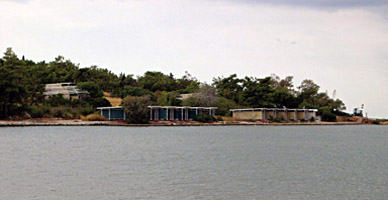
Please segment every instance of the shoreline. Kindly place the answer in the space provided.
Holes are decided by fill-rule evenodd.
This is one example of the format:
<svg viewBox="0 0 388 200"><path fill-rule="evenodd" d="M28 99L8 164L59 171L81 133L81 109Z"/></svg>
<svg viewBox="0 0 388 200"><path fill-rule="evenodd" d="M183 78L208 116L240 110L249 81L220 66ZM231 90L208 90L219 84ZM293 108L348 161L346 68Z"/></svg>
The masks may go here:
<svg viewBox="0 0 388 200"><path fill-rule="evenodd" d="M124 122L110 121L88 121L74 120L52 119L40 119L36 120L0 120L0 127L18 127L41 126L97 126L136 127L153 127L176 126L315 126L344 125L373 125L355 122L310 122L288 123L266 123L258 122L236 121L224 121L212 123L185 122L163 121L156 122L152 122L149 124L128 124Z"/></svg>

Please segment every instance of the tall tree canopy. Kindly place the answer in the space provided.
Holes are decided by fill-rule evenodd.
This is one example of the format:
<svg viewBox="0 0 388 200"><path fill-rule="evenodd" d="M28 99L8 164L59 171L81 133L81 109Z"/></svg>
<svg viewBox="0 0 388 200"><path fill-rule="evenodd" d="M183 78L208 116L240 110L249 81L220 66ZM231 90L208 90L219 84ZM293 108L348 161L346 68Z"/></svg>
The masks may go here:
<svg viewBox="0 0 388 200"><path fill-rule="evenodd" d="M66 105L85 110L81 113L91 113L90 108L110 105L109 101L103 98L103 92L108 92L111 96L122 97L131 96L128 101L137 100L155 105L168 106L218 106L217 114L228 115L231 108L257 107L317 108L322 113L337 113L346 108L343 102L339 99L335 99L335 94L332 98L325 92L320 92L320 86L310 79L303 80L300 85L295 88L292 75L282 79L274 74L265 78L249 77L239 78L235 73L225 77L214 78L212 84L202 83L186 71L182 78L175 78L173 74L165 74L161 72L147 71L141 76L135 77L130 74L122 74L116 75L107 69L103 69L96 66L82 67L61 56L57 56L53 61L46 63L45 61L35 62L25 58L19 59L11 48L7 49L0 61L0 117L8 117L25 111L29 111L28 107L40 107L44 105L57 106ZM48 100L44 99L43 93L45 89L45 83L72 82L77 83L79 88L89 91L91 98L84 100L65 100L61 97L54 97ZM190 98L182 100L182 94L192 93ZM147 96L147 101L136 97ZM44 115L40 112L39 116Z"/></svg>

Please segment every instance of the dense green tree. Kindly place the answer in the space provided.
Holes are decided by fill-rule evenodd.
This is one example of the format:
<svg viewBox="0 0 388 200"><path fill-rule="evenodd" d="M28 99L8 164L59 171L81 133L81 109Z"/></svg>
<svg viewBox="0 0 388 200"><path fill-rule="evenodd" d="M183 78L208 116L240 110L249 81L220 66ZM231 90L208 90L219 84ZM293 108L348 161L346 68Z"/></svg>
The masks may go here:
<svg viewBox="0 0 388 200"><path fill-rule="evenodd" d="M217 120L212 116L205 114L197 114L194 118L194 120L199 122L206 123L213 122Z"/></svg>
<svg viewBox="0 0 388 200"><path fill-rule="evenodd" d="M44 83L49 83L68 82L73 82L78 75L79 75L78 66L73 63L69 60L65 60L64 56L59 56L55 58L55 61L50 62L47 66L47 76L43 78Z"/></svg>
<svg viewBox="0 0 388 200"><path fill-rule="evenodd" d="M25 67L24 73L23 77L24 87L28 94L27 100L30 104L34 104L37 105L42 102L43 102L44 98L45 85L42 80L46 75L44 72L45 72L45 67L46 66L41 63L35 64L31 62L27 62L27 64Z"/></svg>
<svg viewBox="0 0 388 200"><path fill-rule="evenodd" d="M132 96L136 96L153 95L151 91L144 89L141 87L132 86L128 85L129 86L125 86L120 92L119 95L122 99L123 98L129 95Z"/></svg>
<svg viewBox="0 0 388 200"><path fill-rule="evenodd" d="M318 107L318 101L317 103L318 97L319 86L312 81L313 80L305 79L307 80L303 80L300 86L298 86L299 91L298 94L297 98L299 103L299 107L302 108L302 107L309 108L314 108ZM323 97L322 95L319 96Z"/></svg>
<svg viewBox="0 0 388 200"><path fill-rule="evenodd" d="M22 75L22 61L19 60L16 55L12 50L12 48L7 48L7 50L4 54L2 65L0 67L0 94L1 92L0 99L0 117L7 117L16 113L14 112L18 112L20 105L24 105L23 98L24 100L27 96L25 89L23 86Z"/></svg>
<svg viewBox="0 0 388 200"><path fill-rule="evenodd" d="M222 97L226 98L235 102L236 103L242 103L243 80L244 79L239 79L236 74L233 74L228 77L224 78L222 77L214 78L213 80L213 84L216 88L217 90L217 94Z"/></svg>
<svg viewBox="0 0 388 200"><path fill-rule="evenodd" d="M271 87L272 82L271 77L267 77L263 79L259 79L251 77L245 77L243 84L243 91L242 95L244 100L244 104L247 106L252 107L275 107L275 104L273 102L273 94L274 90L272 86Z"/></svg>
<svg viewBox="0 0 388 200"><path fill-rule="evenodd" d="M90 103L92 104L94 108L101 107L108 107L112 106L110 102L105 98L101 97L97 98L94 98L92 102Z"/></svg>
<svg viewBox="0 0 388 200"><path fill-rule="evenodd" d="M78 76L74 79L76 83L81 82L92 82L96 83L99 87L101 89L104 91L109 92L119 92L115 90L121 89L120 88L120 81L119 77L110 71L106 69L102 69L97 67L98 66L92 66L88 68L83 68L79 69L79 71Z"/></svg>
<svg viewBox="0 0 388 200"><path fill-rule="evenodd" d="M144 124L149 122L149 111L147 107L147 106L151 104L149 96L136 97L130 96L128 96L123 99L122 106L126 114L126 118L128 123L140 124Z"/></svg>
<svg viewBox="0 0 388 200"><path fill-rule="evenodd" d="M333 100L330 104L330 105L334 110L341 111L346 110L346 107L344 103L339 99L335 99L337 100Z"/></svg>
<svg viewBox="0 0 388 200"><path fill-rule="evenodd" d="M321 120L324 121L335 122L336 120L336 116L333 112L332 108L331 108L327 106L328 107L322 107L318 109L318 115L322 116L321 117Z"/></svg>
<svg viewBox="0 0 388 200"><path fill-rule="evenodd" d="M231 115L230 109L233 109L241 107L236 103L235 102L224 97L219 97L218 100L215 105L217 108L215 112L216 115L228 116L232 116Z"/></svg>
<svg viewBox="0 0 388 200"><path fill-rule="evenodd" d="M77 109L83 113L90 113L94 107L110 105L108 101L102 97L104 92L109 92L113 95L122 97L131 96L141 96L148 95L147 103L165 106L177 106L181 105L190 106L216 106L220 108L215 112L219 115L229 115L229 109L243 107L261 107L314 108L319 109L321 115L325 115L325 120L333 120L332 114L345 115L342 111L346 108L343 102L339 99L335 99L335 94L330 98L326 92L319 92L320 86L308 79L302 81L301 85L294 89L293 76L287 76L283 79L274 74L270 77L260 78L252 77L238 78L236 74L225 77L214 78L212 85L202 84L194 77L187 72L181 78L175 79L172 74L167 75L160 72L147 72L142 76L136 78L132 75L126 75L122 73L118 76L107 69L103 69L96 66L82 68L61 56L56 57L54 61L46 63L45 61L35 62L25 58L19 59L9 47L0 61L0 117L6 117L21 114L25 111L31 111L37 116L47 115L48 107L55 107L68 106L72 109ZM44 100L43 94L46 83L73 82L77 83L79 88L90 92L91 98L83 100L68 100L57 96ZM192 93L191 97L181 102L179 94ZM63 108L55 110L62 112ZM39 108L44 104L45 108ZM68 108L65 112L70 112Z"/></svg>
<svg viewBox="0 0 388 200"><path fill-rule="evenodd" d="M200 82L194 77L186 71L185 70L185 75L181 78L176 80L176 89L178 93L183 94L192 93L198 91L200 88Z"/></svg>
<svg viewBox="0 0 388 200"><path fill-rule="evenodd" d="M182 104L182 100L179 99L179 93L175 92L168 92L162 91L164 92L156 92L156 104L154 105L165 106L181 106Z"/></svg>
<svg viewBox="0 0 388 200"><path fill-rule="evenodd" d="M91 97L94 98L98 98L103 96L103 91L96 83L92 82L79 82L76 87L82 90L88 91Z"/></svg>
<svg viewBox="0 0 388 200"><path fill-rule="evenodd" d="M137 80L133 78L133 75L126 75L123 73L122 72L119 76L119 86L120 88L124 88L126 86L137 86Z"/></svg>
<svg viewBox="0 0 388 200"><path fill-rule="evenodd" d="M64 106L72 105L71 104L71 100L69 99L64 98L62 94L57 94L59 95L53 95L48 98L45 103L53 107Z"/></svg>
<svg viewBox="0 0 388 200"><path fill-rule="evenodd" d="M298 104L297 99L294 95L290 93L288 89L284 88L276 88L272 96L273 98L273 103L277 106L275 107L282 108L284 107L289 108L294 108L298 107Z"/></svg>
<svg viewBox="0 0 388 200"><path fill-rule="evenodd" d="M174 91L176 87L176 82L172 75L169 76L164 74L160 72L154 72L148 71L144 74L145 75L138 78L138 85L143 88L149 90L153 92L158 91Z"/></svg>

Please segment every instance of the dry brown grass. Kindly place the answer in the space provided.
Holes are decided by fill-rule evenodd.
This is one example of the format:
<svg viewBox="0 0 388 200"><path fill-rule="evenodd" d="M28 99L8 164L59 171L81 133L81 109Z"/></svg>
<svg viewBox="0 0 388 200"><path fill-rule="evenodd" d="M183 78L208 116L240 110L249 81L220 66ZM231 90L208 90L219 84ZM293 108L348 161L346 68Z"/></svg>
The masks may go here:
<svg viewBox="0 0 388 200"><path fill-rule="evenodd" d="M237 120L229 116L221 116L224 122L225 121L235 121Z"/></svg>
<svg viewBox="0 0 388 200"><path fill-rule="evenodd" d="M108 120L104 117L98 114L94 113L95 114L91 114L86 116L81 115L81 120L84 121L104 121Z"/></svg>
<svg viewBox="0 0 388 200"><path fill-rule="evenodd" d="M118 97L105 97L111 104L113 107L120 106L122 101L122 99Z"/></svg>
<svg viewBox="0 0 388 200"><path fill-rule="evenodd" d="M385 125L388 125L388 121L383 121L379 124Z"/></svg>
<svg viewBox="0 0 388 200"><path fill-rule="evenodd" d="M343 116L336 116L337 122L357 122L361 123L362 119L362 117L354 116L349 117Z"/></svg>
<svg viewBox="0 0 388 200"><path fill-rule="evenodd" d="M116 107L121 105L122 99L118 97L112 97L111 98L110 93L106 92L104 92L104 98L105 98L110 102L113 107Z"/></svg>

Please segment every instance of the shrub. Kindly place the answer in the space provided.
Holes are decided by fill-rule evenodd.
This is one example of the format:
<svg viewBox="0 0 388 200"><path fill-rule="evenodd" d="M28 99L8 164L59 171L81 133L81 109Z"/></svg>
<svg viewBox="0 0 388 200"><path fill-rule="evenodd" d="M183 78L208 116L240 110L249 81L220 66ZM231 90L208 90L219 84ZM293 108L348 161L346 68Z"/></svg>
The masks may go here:
<svg viewBox="0 0 388 200"><path fill-rule="evenodd" d="M79 109L79 113L85 116L93 113L94 111L93 107L89 105L84 107L83 107Z"/></svg>
<svg viewBox="0 0 388 200"><path fill-rule="evenodd" d="M96 83L92 82L88 81L90 82L79 82L77 85L77 86L79 89L88 91L91 97L94 98L102 97L103 96L103 92L100 88Z"/></svg>
<svg viewBox="0 0 388 200"><path fill-rule="evenodd" d="M56 109L54 109L52 114L53 116L58 118L62 118L64 113L62 109L58 108Z"/></svg>
<svg viewBox="0 0 388 200"><path fill-rule="evenodd" d="M194 119L196 121L205 123L212 122L216 121L216 119L212 116L205 114L199 114L195 116Z"/></svg>
<svg viewBox="0 0 388 200"><path fill-rule="evenodd" d="M333 114L333 110L329 107L322 107L318 109L318 113L317 114L321 115L321 119L322 121L335 122L336 120L336 116L337 115Z"/></svg>
<svg viewBox="0 0 388 200"><path fill-rule="evenodd" d="M57 94L59 95L54 95L49 97L49 99L45 102L49 103L47 104L54 107L60 106L69 105L71 101L72 100L65 99L62 94Z"/></svg>
<svg viewBox="0 0 388 200"><path fill-rule="evenodd" d="M45 113L43 108L41 107L35 106L31 106L29 109L29 114L30 114L32 118L41 118L43 117Z"/></svg>
<svg viewBox="0 0 388 200"><path fill-rule="evenodd" d="M69 119L73 119L74 117L75 116L71 113L74 112L70 109L72 108L66 107L56 107L51 110L51 116L58 118Z"/></svg>
<svg viewBox="0 0 388 200"><path fill-rule="evenodd" d="M224 121L222 117L221 116L217 116L216 119L216 121Z"/></svg>
<svg viewBox="0 0 388 200"><path fill-rule="evenodd" d="M105 98L102 97L94 99L92 103L94 107L108 107L112 106L111 103Z"/></svg>
<svg viewBox="0 0 388 200"><path fill-rule="evenodd" d="M315 118L313 117L311 117L310 120L311 122L315 122Z"/></svg>
<svg viewBox="0 0 388 200"><path fill-rule="evenodd" d="M64 111L62 115L62 118L65 119L73 119L74 117L70 112Z"/></svg>
<svg viewBox="0 0 388 200"><path fill-rule="evenodd" d="M70 113L73 115L73 119L79 119L80 118L80 114L75 110L74 110Z"/></svg>
<svg viewBox="0 0 388 200"><path fill-rule="evenodd" d="M123 99L122 106L125 113L127 117L126 118L127 122L130 123L140 124L144 124L149 122L149 112L147 106L150 105L150 96L135 97L133 96L128 96Z"/></svg>
<svg viewBox="0 0 388 200"><path fill-rule="evenodd" d="M334 110L333 112L332 110L332 113L338 116L340 116L351 117L352 115L348 113L338 110Z"/></svg>
<svg viewBox="0 0 388 200"><path fill-rule="evenodd" d="M215 106L218 108L215 112L216 115L228 116L232 116L231 115L230 109L237 108L238 108L238 105L234 102L231 100L227 99L223 97L219 97L219 99L216 104Z"/></svg>
<svg viewBox="0 0 388 200"><path fill-rule="evenodd" d="M83 107L88 105L89 104L85 101L80 99L73 99L71 102L71 106L74 108L80 106L82 106Z"/></svg>
<svg viewBox="0 0 388 200"><path fill-rule="evenodd" d="M335 122L336 120L336 115L330 112L325 111L323 112L321 117L322 121Z"/></svg>
<svg viewBox="0 0 388 200"><path fill-rule="evenodd" d="M275 122L280 123L281 122L281 118L277 117L272 121Z"/></svg>
<svg viewBox="0 0 388 200"><path fill-rule="evenodd" d="M82 114L81 119L84 121L106 121L107 119L99 114L98 113L94 113L87 116L83 116Z"/></svg>

